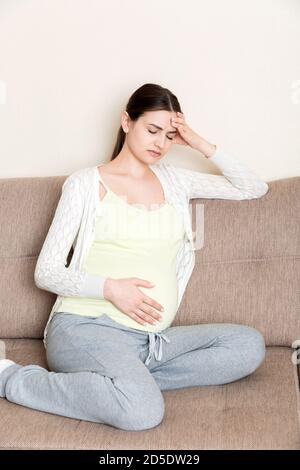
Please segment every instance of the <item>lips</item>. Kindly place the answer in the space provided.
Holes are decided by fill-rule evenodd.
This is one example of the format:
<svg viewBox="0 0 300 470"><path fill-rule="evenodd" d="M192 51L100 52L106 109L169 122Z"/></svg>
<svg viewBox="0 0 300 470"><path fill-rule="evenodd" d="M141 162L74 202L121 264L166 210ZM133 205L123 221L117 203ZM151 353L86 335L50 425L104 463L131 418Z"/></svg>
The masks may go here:
<svg viewBox="0 0 300 470"><path fill-rule="evenodd" d="M156 155L156 156L160 156L162 154L159 152L157 152L153 150L149 150L149 152L150 152Z"/></svg>

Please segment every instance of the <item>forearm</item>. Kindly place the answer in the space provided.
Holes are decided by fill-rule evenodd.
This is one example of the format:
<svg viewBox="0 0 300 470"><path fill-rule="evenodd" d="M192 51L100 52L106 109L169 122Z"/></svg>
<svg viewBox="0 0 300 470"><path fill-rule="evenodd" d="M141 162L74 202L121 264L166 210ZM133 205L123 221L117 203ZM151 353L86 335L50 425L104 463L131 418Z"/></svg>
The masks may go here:
<svg viewBox="0 0 300 470"><path fill-rule="evenodd" d="M211 158L215 152L216 150L216 145L210 143L203 138L199 138L199 142L196 148L198 150L207 158Z"/></svg>

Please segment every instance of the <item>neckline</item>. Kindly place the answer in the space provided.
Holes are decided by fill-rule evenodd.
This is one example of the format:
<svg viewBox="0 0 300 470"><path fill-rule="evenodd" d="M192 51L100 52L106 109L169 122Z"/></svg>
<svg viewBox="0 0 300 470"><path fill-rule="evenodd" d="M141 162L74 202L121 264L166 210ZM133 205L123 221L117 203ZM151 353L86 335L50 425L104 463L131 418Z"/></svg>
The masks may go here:
<svg viewBox="0 0 300 470"><path fill-rule="evenodd" d="M154 170L152 169L152 165L149 165L149 168L159 181L161 185L163 191L164 197L164 204L159 207L156 209L142 209L138 207L135 205L140 203L131 204L127 203L123 198L110 189L104 181L102 176L99 171L99 166L101 166L105 165L105 163L101 163L95 167L97 172L98 177L98 181L102 181L101 182L104 186L106 190L112 194L117 198L123 202L126 206L135 210L146 213L156 213L166 208L168 205L165 192L163 185L161 181ZM98 191L98 201L101 205L101 201L102 202L106 195L104 195L104 198L100 201L99 193Z"/></svg>

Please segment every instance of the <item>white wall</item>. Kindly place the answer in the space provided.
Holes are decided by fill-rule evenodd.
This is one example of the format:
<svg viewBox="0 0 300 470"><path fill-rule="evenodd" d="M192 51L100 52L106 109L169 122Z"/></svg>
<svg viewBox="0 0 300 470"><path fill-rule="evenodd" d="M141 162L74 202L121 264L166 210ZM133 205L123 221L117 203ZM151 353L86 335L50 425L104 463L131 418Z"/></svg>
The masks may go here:
<svg viewBox="0 0 300 470"><path fill-rule="evenodd" d="M171 89L178 97L188 124L208 141L223 147L248 165L267 181L300 174L300 0L187 0L110 0L106 2L99 0L0 0L0 177L67 175L80 168L97 164L110 158L120 123L120 114L132 92L146 82L158 83ZM199 153L187 147L175 146L165 159L179 166L219 174L219 170Z"/></svg>

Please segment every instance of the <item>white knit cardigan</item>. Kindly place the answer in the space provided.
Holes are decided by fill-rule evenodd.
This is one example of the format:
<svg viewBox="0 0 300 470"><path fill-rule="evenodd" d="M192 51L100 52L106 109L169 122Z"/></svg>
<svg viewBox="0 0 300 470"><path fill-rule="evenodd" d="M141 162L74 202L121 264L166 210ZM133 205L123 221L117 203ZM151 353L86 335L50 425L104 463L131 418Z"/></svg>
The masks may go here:
<svg viewBox="0 0 300 470"><path fill-rule="evenodd" d="M67 177L62 186L62 192L50 227L37 260L34 276L34 280L37 287L54 293L58 295L50 313L44 332L43 344L46 349L47 330L50 321L55 312L59 307L63 296L82 297L89 297L103 299L103 288L106 277L90 274L82 270L83 264L94 238L96 217L102 215L102 206L99 196L99 180L101 181L97 166L93 166L78 170ZM195 198L206 198L239 200L259 198L266 194L269 188L256 174L232 155L217 146L213 156L209 158L220 169L224 176L203 173L183 168L161 161L155 164L149 165L160 181L164 192L166 202L174 204L181 214L185 229L185 236L181 248L178 252L176 264L176 273L178 284L178 310L186 287L195 265L195 248L190 213L189 200ZM68 255L72 245L74 250L70 265L66 267Z"/></svg>

